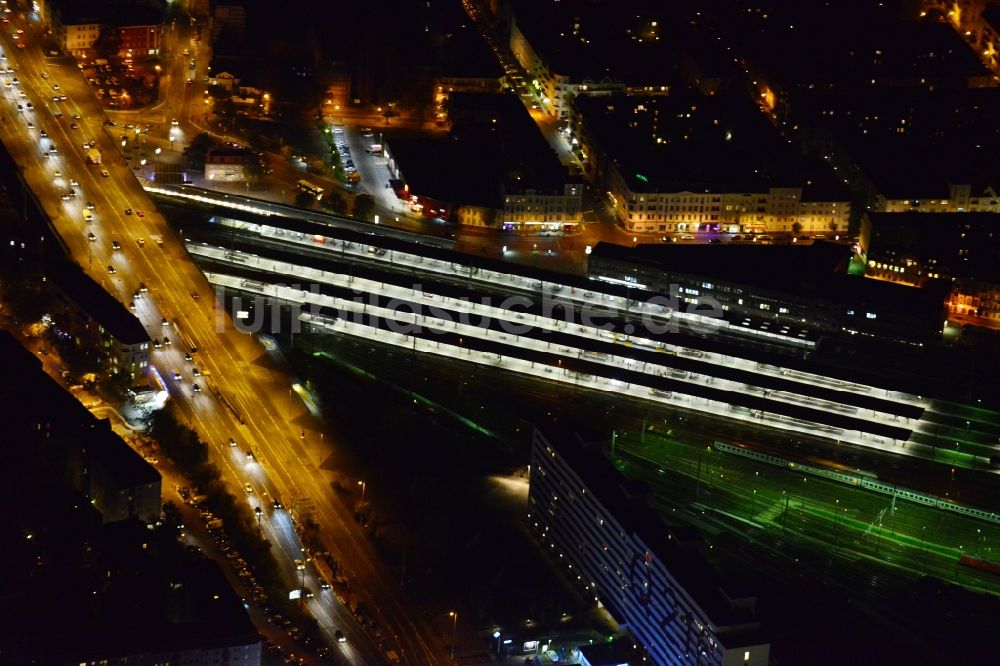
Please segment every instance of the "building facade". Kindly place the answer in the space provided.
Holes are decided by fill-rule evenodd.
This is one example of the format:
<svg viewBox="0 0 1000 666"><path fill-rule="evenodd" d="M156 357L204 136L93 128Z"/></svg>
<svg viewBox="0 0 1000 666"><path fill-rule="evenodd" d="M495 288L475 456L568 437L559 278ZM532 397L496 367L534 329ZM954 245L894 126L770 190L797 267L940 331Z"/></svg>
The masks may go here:
<svg viewBox="0 0 1000 666"><path fill-rule="evenodd" d="M946 305L949 319L994 329L1000 327L1000 213L911 212L875 213L863 217L860 241L866 257L866 277L921 288L932 280L943 280L951 286Z"/></svg>
<svg viewBox="0 0 1000 666"><path fill-rule="evenodd" d="M158 55L162 47L162 26L159 24L139 25L124 25L119 28L119 34L121 41L119 53L127 57L137 57Z"/></svg>
<svg viewBox="0 0 1000 666"><path fill-rule="evenodd" d="M876 195L874 211L879 212L904 213L912 212L931 213L960 213L964 212L981 213L1000 213L1000 197L992 185L976 187L966 183L949 183L947 197L936 197L923 198L914 197L906 198L894 198L881 194Z"/></svg>
<svg viewBox="0 0 1000 666"><path fill-rule="evenodd" d="M679 577L685 566L675 552L662 552L668 530L645 506L629 506L610 496L618 473L608 462L595 455L589 461L579 442L552 441L536 431L533 437L529 497L529 523L553 559L588 593L639 641L653 664L705 665L720 664L767 665L770 646L760 636L751 598L709 601L717 611L713 617L694 595ZM650 518L649 530L660 534L643 534L635 529L635 518ZM677 572L670 569L670 562L678 562ZM613 508L623 509L626 515L617 515ZM588 466L603 463L603 469ZM600 477L612 483L600 484ZM691 585L705 585L703 580Z"/></svg>
<svg viewBox="0 0 1000 666"><path fill-rule="evenodd" d="M819 201L806 199L802 187L772 187L755 191L727 191L719 189L708 192L691 191L680 184L674 187L667 185L637 191L633 189L617 164L610 162L608 202L615 215L630 233L697 233L701 232L738 233L802 233L814 235L834 235L847 232L850 224L851 201Z"/></svg>
<svg viewBox="0 0 1000 666"><path fill-rule="evenodd" d="M582 183L566 183L560 191L554 190L528 189L518 192L509 192L505 195L502 216L504 228L510 230L529 230L568 232L574 231L581 219L582 197Z"/></svg>
<svg viewBox="0 0 1000 666"><path fill-rule="evenodd" d="M578 94L600 95L626 92L625 84L612 78L595 79L590 77L585 77L578 80L570 76L553 71L532 46L518 26L515 18L511 20L509 45L512 52L520 64L532 79L529 83L541 97L541 108L550 115L559 119L567 119L570 115L573 98ZM654 94L662 94L660 85L651 88ZM649 86L640 86L639 89L644 90Z"/></svg>

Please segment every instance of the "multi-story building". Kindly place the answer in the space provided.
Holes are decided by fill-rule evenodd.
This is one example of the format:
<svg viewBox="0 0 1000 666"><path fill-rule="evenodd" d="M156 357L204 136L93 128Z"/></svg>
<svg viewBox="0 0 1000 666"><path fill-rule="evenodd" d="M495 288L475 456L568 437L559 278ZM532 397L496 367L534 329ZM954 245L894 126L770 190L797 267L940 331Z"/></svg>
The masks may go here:
<svg viewBox="0 0 1000 666"><path fill-rule="evenodd" d="M866 276L921 288L930 280L940 279L947 281L951 288L947 303L948 316L960 322L1000 329L1000 213L934 213L910 212L906 213L872 213L863 217L860 243L867 256Z"/></svg>
<svg viewBox="0 0 1000 666"><path fill-rule="evenodd" d="M479 30L468 22L464 12L456 6L454 12L445 12L442 20L448 27L443 32L439 48L440 58L434 83L438 117L444 119L448 97L454 93L498 93L502 90L506 74Z"/></svg>
<svg viewBox="0 0 1000 666"><path fill-rule="evenodd" d="M242 47L245 41L246 31L246 8L241 4L230 2L221 2L216 4L212 12L211 23L211 36L214 44L222 35L234 46Z"/></svg>
<svg viewBox="0 0 1000 666"><path fill-rule="evenodd" d="M548 189L536 188L508 189L504 199L502 218L505 229L518 229L571 232L581 217L582 191L582 182L570 182Z"/></svg>
<svg viewBox="0 0 1000 666"><path fill-rule="evenodd" d="M604 95L618 93L631 93L646 96L667 94L677 79L671 67L665 67L662 63L676 61L671 31L679 22L678 17L660 9L651 10L647 5L639 15L624 10L614 3L555 3L545 12L538 12L531 0L504 0L508 6L494 13L506 23L503 27L512 53L529 76L528 84L540 98L542 110L557 119L568 120L574 99L577 95Z"/></svg>
<svg viewBox="0 0 1000 666"><path fill-rule="evenodd" d="M1000 198L993 184L981 183L975 186L968 183L947 183L947 195L943 193L944 187L939 188L941 196L935 197L932 190L924 189L925 197L911 196L893 197L892 193L881 193L877 196L874 210L878 212L901 213L911 212L932 213L1000 213Z"/></svg>
<svg viewBox="0 0 1000 666"><path fill-rule="evenodd" d="M820 241L810 245L699 245L655 244L627 247L605 243L596 244L589 257L588 275L593 279L631 285L638 291L669 295L691 304L717 304L723 313L736 320L745 317L770 320L774 330L797 328L819 335L847 334L918 346L940 338L949 286L944 280L929 280L918 289L865 279L846 273L849 251L844 245Z"/></svg>
<svg viewBox="0 0 1000 666"><path fill-rule="evenodd" d="M539 433L533 435L529 495L529 523L553 559L579 587L634 636L648 654L650 662L657 665L768 664L770 648L755 613L756 598L729 585L717 577L699 551L681 543L642 500L641 490L623 480L616 469L596 451L588 450L576 436L563 433Z"/></svg>
<svg viewBox="0 0 1000 666"><path fill-rule="evenodd" d="M49 3L47 12L43 16L56 41L64 52L79 58L95 56L94 45L103 30L117 30L119 39L119 55L127 57L139 57L159 54L162 44L162 6L148 2L124 2L98 6L81 0L58 0Z"/></svg>
<svg viewBox="0 0 1000 666"><path fill-rule="evenodd" d="M145 379L149 357L150 336L137 318L121 303L113 297L76 265L65 263L54 267L49 273L49 277L64 296L69 306L68 321L58 321L59 325L76 332L76 338L84 349L98 349L98 359L103 375L128 387L142 383Z"/></svg>
<svg viewBox="0 0 1000 666"><path fill-rule="evenodd" d="M572 231L580 221L582 206L582 184L579 178L568 174L517 97L511 93L489 94L455 92L448 101L448 116L452 126L447 140L428 140L393 139L392 145L383 145L397 194L411 209L442 218L452 215L462 224L534 231ZM484 162L483 155L490 155L491 159Z"/></svg>
<svg viewBox="0 0 1000 666"><path fill-rule="evenodd" d="M751 233L782 232L833 236L847 231L851 221L851 205L847 191L832 180L832 171L797 156L750 103L723 95L702 95L690 90L654 98L624 96L575 98L572 126L580 154L593 181L606 193L606 203L623 226L631 233ZM769 155L762 163L759 155Z"/></svg>
<svg viewBox="0 0 1000 666"><path fill-rule="evenodd" d="M132 518L153 524L160 518L161 500L161 476L156 470L112 431L107 421L100 421L75 398L44 372L41 361L24 348L8 333L0 332L0 358L6 371L0 381L0 396L5 407L15 416L5 421L10 441L26 446L42 445L29 439L34 435L50 440L53 450L46 453L47 457L59 460L61 475L77 491L87 498L100 515L102 523L111 523Z"/></svg>
<svg viewBox="0 0 1000 666"><path fill-rule="evenodd" d="M85 57L93 54L93 46L100 34L103 18L102 13L91 7L68 4L53 7L54 11L51 15L53 37L64 52L77 57Z"/></svg>
<svg viewBox="0 0 1000 666"><path fill-rule="evenodd" d="M121 42L119 53L127 57L137 57L157 55L162 47L162 26L159 21L159 17L152 17L157 20L153 23L146 23L150 19L133 21L119 27L119 34Z"/></svg>

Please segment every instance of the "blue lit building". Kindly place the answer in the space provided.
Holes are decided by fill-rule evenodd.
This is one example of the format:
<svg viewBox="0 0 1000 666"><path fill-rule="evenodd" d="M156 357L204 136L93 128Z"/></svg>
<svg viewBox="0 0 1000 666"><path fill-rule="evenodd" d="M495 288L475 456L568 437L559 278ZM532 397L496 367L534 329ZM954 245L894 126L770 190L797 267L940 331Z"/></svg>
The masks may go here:
<svg viewBox="0 0 1000 666"><path fill-rule="evenodd" d="M686 545L683 530L670 530L641 499L641 488L629 484L598 451L589 450L575 435L561 434L534 432L529 500L529 522L555 561L626 629L634 636L654 664L767 666L770 648L755 613L756 597L722 583L698 552Z"/></svg>

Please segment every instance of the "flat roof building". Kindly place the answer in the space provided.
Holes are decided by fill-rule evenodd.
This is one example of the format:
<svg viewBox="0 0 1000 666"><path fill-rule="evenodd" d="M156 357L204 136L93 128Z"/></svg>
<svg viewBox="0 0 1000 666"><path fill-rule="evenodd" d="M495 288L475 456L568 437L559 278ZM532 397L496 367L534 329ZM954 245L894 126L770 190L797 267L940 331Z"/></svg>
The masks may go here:
<svg viewBox="0 0 1000 666"><path fill-rule="evenodd" d="M861 242L867 257L866 275L880 280L915 286L924 286L928 281L939 279L947 281L951 289L947 304L949 316L958 322L995 328L1000 327L1000 213L869 213L863 220Z"/></svg>
<svg viewBox="0 0 1000 666"><path fill-rule="evenodd" d="M949 284L933 279L918 289L864 279L846 273L850 253L847 246L821 241L808 245L692 245L662 244L627 247L602 242L595 246L589 257L588 275L593 279L632 284L636 290L676 296L686 302L715 303L727 315L770 319L778 326L798 326L823 335L860 335L911 345L922 345L939 339Z"/></svg>
<svg viewBox="0 0 1000 666"><path fill-rule="evenodd" d="M156 470L112 431L107 421L97 419L79 401L44 372L41 361L20 345L10 334L0 331L0 358L6 371L0 379L0 403L5 413L5 441L15 448L36 445L35 438L42 436L57 443L58 465L72 486L87 497L106 523L134 518L151 524L159 519L161 504L161 476ZM8 456L17 452L5 451Z"/></svg>
<svg viewBox="0 0 1000 666"><path fill-rule="evenodd" d="M599 452L588 450L577 436L564 432L535 432L533 437L529 494L529 524L558 565L637 639L653 664L768 664L770 646L757 618L755 596L736 586L722 581L695 548L686 547L643 501L643 488L627 482Z"/></svg>
<svg viewBox="0 0 1000 666"><path fill-rule="evenodd" d="M75 310L73 319L82 319L81 337L87 335L92 339L82 342L83 346L91 345L99 350L99 360L102 365L102 371L107 378L122 382L128 387L141 382L145 375L148 363L150 336L139 320L122 304L91 278L76 264L61 262L47 271L49 277Z"/></svg>

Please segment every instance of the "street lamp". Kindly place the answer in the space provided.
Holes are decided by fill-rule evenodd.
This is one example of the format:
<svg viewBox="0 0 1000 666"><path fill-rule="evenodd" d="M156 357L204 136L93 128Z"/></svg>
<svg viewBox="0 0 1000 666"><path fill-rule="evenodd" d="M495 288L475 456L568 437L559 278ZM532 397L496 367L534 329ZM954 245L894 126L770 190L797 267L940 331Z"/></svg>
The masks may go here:
<svg viewBox="0 0 1000 666"><path fill-rule="evenodd" d="M449 615L453 620L453 627L451 640L450 655L452 659L454 659L455 653L455 642L457 622L458 615L457 611L450 611Z"/></svg>

